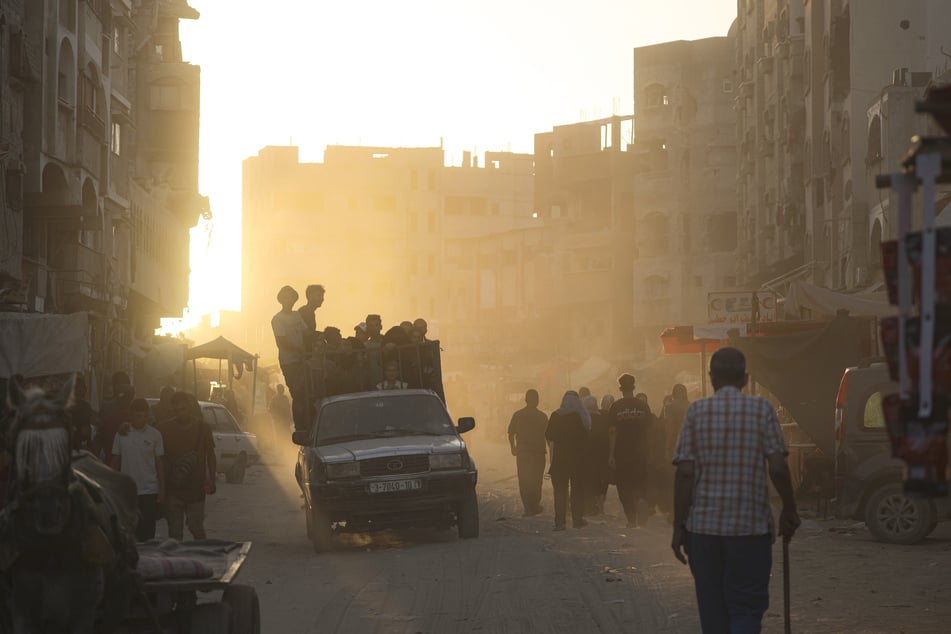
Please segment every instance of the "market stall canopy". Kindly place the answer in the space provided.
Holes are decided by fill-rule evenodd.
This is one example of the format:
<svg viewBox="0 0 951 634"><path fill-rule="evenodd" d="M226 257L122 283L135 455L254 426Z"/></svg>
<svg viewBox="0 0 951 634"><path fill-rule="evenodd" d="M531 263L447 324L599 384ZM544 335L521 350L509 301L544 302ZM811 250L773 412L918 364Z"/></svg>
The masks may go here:
<svg viewBox="0 0 951 634"><path fill-rule="evenodd" d="M240 366L249 371L254 371L256 355L248 352L239 347L227 339L221 336L204 344L188 349L185 354L186 360L193 360L204 358L227 360L235 366Z"/></svg>
<svg viewBox="0 0 951 634"><path fill-rule="evenodd" d="M885 317L897 315L897 308L889 304L886 291L847 294L816 286L798 280L791 283L785 302L786 315L800 316L800 309L806 309L817 315L835 316L839 310L847 310L850 315L858 317Z"/></svg>
<svg viewBox="0 0 951 634"><path fill-rule="evenodd" d="M752 378L775 396L822 452L829 456L833 456L835 398L844 370L859 363L874 354L871 319L840 315L831 321L812 329L772 336L731 338L730 344L743 352Z"/></svg>
<svg viewBox="0 0 951 634"><path fill-rule="evenodd" d="M0 378L7 378L18 374L28 378L87 371L89 362L89 322L87 313L80 312L66 315L57 315L25 313L0 313Z"/></svg>

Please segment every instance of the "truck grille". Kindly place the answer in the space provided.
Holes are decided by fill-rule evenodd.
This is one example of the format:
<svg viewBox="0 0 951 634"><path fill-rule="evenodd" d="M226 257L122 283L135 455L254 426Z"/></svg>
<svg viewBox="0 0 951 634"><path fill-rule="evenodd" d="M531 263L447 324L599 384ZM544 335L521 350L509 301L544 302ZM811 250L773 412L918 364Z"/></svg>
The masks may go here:
<svg viewBox="0 0 951 634"><path fill-rule="evenodd" d="M360 468L361 476L368 477L420 473L429 472L429 454L418 454L416 455L390 456L368 459L360 461Z"/></svg>

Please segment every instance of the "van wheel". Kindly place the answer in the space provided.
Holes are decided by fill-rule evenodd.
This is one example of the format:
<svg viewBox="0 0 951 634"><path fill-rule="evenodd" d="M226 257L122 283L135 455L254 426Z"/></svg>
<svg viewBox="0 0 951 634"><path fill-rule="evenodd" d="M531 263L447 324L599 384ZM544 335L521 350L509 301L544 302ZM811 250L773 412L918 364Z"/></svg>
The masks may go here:
<svg viewBox="0 0 951 634"><path fill-rule="evenodd" d="M243 483L245 476L248 460L247 455L243 452L238 455L232 467L226 471L226 482L234 484L239 484Z"/></svg>
<svg viewBox="0 0 951 634"><path fill-rule="evenodd" d="M321 553L330 551L333 547L333 543L332 539L333 535L332 524L329 515L318 505L306 509L307 519L308 536L316 553Z"/></svg>
<svg viewBox="0 0 951 634"><path fill-rule="evenodd" d="M461 502L457 516L458 530L459 537L464 539L477 538L479 535L479 511L478 500L474 486L465 496Z"/></svg>
<svg viewBox="0 0 951 634"><path fill-rule="evenodd" d="M874 538L879 541L906 545L920 543L936 526L936 513L930 501L926 499L909 498L903 494L901 483L892 482L882 485L871 493L865 508L865 518L867 527Z"/></svg>

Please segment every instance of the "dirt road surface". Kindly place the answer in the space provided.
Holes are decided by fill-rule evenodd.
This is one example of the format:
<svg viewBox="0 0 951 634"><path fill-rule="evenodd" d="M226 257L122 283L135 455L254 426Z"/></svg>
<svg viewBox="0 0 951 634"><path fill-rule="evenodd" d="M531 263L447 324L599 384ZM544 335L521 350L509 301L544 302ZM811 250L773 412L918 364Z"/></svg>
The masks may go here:
<svg viewBox="0 0 951 634"><path fill-rule="evenodd" d="M523 519L508 446L480 445L475 454L480 473L481 537L463 541L452 531L409 531L338 537L336 552L315 555L305 536L303 511L289 456L252 469L243 485L220 483L218 494L208 499L209 536L255 542L239 581L255 587L261 599L264 633L376 633L663 632L700 632L690 571L673 559L669 546L669 528L664 518L656 514L643 529L627 530L612 487L605 515L592 519L588 528L552 533L550 482L545 483L544 515ZM852 522L807 521L791 547L794 632L943 632L951 616L948 569L951 564L951 531L946 523L924 544L911 548L873 543L863 527ZM781 548L776 544L770 608L764 621L764 632L783 632Z"/></svg>

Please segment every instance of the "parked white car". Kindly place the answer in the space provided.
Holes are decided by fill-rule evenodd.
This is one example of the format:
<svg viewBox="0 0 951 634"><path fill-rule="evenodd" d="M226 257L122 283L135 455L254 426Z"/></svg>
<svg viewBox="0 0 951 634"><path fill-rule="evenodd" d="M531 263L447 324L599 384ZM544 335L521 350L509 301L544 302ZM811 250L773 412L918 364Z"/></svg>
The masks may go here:
<svg viewBox="0 0 951 634"><path fill-rule="evenodd" d="M236 420L225 407L216 402L199 401L204 419L211 429L214 439L218 473L224 473L229 483L243 483L246 468L259 462L260 458L255 434L241 430ZM154 407L159 401L155 398L148 398L149 407Z"/></svg>

